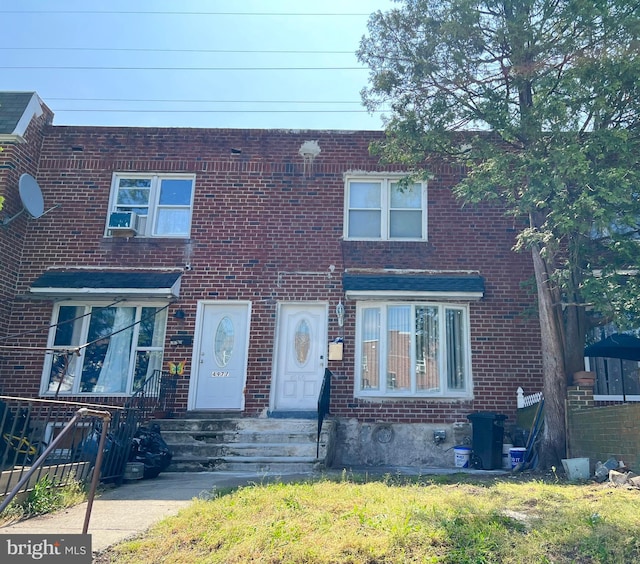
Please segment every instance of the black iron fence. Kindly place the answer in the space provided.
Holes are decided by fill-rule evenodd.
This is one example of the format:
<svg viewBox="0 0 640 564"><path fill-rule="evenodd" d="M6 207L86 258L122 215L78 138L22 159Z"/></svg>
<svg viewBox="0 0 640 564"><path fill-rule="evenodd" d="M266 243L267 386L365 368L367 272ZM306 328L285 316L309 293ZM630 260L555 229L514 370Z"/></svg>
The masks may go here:
<svg viewBox="0 0 640 564"><path fill-rule="evenodd" d="M108 411L114 419L121 419L125 411L123 407L103 406L55 400L32 399L0 395L0 497L5 497L30 469L32 465L62 431L80 408L90 408ZM75 422L73 427L47 456L43 463L24 486L24 491L31 489L37 482L46 477L52 486L62 486L75 481L86 482L90 477L96 458L103 421L101 417L87 417ZM102 468L101 478L119 471L117 460Z"/></svg>
<svg viewBox="0 0 640 564"><path fill-rule="evenodd" d="M64 438L47 456L40 468L34 473L25 486L25 492L46 475L52 486L62 486L74 481L88 481L99 451L102 426L108 424L106 441L102 449L103 457L100 474L100 482L121 483L131 453L132 441L139 427L155 417L172 417L175 394L175 378L167 372L155 371L123 406L113 406L55 400L35 399L7 396L0 396L0 498L6 496L65 427L80 408L106 410L111 416L110 423L105 423L102 417L84 417L74 423L74 428L66 432Z"/></svg>

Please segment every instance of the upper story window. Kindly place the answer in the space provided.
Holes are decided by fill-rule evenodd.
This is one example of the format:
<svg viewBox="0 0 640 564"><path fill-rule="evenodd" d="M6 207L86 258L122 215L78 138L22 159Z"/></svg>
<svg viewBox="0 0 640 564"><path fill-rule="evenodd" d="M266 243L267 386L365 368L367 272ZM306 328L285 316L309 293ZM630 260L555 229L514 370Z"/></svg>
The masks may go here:
<svg viewBox="0 0 640 564"><path fill-rule="evenodd" d="M346 181L345 224L345 238L355 240L427 240L427 193L426 184L421 182L405 184L401 182L402 176L385 177L373 176L349 177Z"/></svg>
<svg viewBox="0 0 640 564"><path fill-rule="evenodd" d="M133 217L131 228L138 236L149 237L189 237L190 233L193 204L195 176L191 175L179 175L127 174L114 174L111 197L110 214L124 214L117 219ZM110 229L107 229L107 234L112 234Z"/></svg>

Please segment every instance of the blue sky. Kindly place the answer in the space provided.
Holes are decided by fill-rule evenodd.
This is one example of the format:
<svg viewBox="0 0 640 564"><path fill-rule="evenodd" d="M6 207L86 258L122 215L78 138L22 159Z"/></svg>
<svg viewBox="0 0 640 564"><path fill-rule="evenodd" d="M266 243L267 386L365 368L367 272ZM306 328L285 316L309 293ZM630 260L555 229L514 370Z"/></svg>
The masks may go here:
<svg viewBox="0 0 640 564"><path fill-rule="evenodd" d="M365 30L369 13L394 7L393 0L326 0L319 2L284 0L117 0L88 2L81 0L6 0L0 4L3 34L0 50L0 91L36 91L55 113L55 125L103 125L319 129L382 129L381 116L366 113L360 104L360 90L367 84L368 72L357 61L354 53Z"/></svg>

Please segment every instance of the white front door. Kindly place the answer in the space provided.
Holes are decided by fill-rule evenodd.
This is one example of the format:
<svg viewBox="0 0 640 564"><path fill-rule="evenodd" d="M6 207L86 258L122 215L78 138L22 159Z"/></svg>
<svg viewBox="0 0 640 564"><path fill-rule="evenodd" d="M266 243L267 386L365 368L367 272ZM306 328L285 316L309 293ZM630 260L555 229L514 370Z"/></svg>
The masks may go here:
<svg viewBox="0 0 640 564"><path fill-rule="evenodd" d="M250 314L251 304L247 302L214 301L216 302L199 302L196 323L196 336L193 355L189 397L189 410L242 410L244 406L244 389L246 378Z"/></svg>
<svg viewBox="0 0 640 564"><path fill-rule="evenodd" d="M274 411L316 411L319 394L326 364L327 336L327 304L291 303L289 304L280 304L278 318L277 349L274 375L275 389L273 405Z"/></svg>

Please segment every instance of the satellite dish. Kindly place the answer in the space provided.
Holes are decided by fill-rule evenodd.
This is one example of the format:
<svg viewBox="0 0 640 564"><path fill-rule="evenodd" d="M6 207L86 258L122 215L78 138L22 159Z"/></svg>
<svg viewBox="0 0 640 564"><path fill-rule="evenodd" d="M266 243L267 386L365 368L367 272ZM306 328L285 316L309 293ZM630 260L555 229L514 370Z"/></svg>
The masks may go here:
<svg viewBox="0 0 640 564"><path fill-rule="evenodd" d="M21 201L23 205L23 210L25 211L34 219L41 217L44 213L44 202L41 189L36 180L30 175L25 173L20 176L19 183L19 193Z"/></svg>
<svg viewBox="0 0 640 564"><path fill-rule="evenodd" d="M11 217L4 219L0 226L6 226L10 223L25 211L32 219L36 219L55 208L59 207L59 203L45 212L43 196L41 189L34 177L29 174L25 173L20 176L18 186L20 199L23 207L18 213Z"/></svg>

